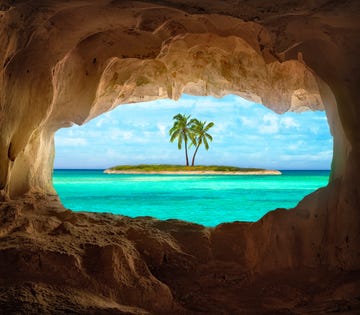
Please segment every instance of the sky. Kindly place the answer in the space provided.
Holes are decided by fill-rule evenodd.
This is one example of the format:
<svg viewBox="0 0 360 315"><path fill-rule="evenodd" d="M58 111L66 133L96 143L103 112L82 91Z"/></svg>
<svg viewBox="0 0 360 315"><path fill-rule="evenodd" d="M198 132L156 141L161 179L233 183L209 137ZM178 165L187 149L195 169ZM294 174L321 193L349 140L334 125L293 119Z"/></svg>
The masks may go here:
<svg viewBox="0 0 360 315"><path fill-rule="evenodd" d="M195 165L225 165L284 170L329 170L331 165L333 140L330 134L325 112L320 111L310 112L277 114L263 106L234 95L230 95L220 98L183 95L177 102L167 99L121 106L94 119L82 126L75 125L69 128L60 129L55 136L56 155L55 156L55 169L103 169L117 165L154 164L185 164L184 151L177 148L177 143L169 143L169 130L173 123L173 116L179 113L186 114L203 121L214 122L215 126L210 130L213 140L208 151L201 147L196 157ZM189 152L191 159L193 149Z"/></svg>

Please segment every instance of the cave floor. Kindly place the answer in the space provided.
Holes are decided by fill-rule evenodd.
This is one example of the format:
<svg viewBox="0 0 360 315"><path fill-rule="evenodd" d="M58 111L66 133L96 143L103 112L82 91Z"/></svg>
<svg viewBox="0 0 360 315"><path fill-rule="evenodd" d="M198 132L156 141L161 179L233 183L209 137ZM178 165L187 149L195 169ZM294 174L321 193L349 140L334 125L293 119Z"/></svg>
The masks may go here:
<svg viewBox="0 0 360 315"><path fill-rule="evenodd" d="M228 224L219 229L209 229L199 225L175 220L161 221L148 217L134 219L109 214L89 213L78 213L63 209L55 196L52 200L31 197L15 201L0 204L0 314L332 314L360 314L360 271L329 270L325 264L314 268L300 266L296 268L259 272L251 271L244 261L244 249L235 249L240 254L235 257L233 248L226 253L234 232L245 228L245 223ZM221 242L216 234L221 233Z"/></svg>

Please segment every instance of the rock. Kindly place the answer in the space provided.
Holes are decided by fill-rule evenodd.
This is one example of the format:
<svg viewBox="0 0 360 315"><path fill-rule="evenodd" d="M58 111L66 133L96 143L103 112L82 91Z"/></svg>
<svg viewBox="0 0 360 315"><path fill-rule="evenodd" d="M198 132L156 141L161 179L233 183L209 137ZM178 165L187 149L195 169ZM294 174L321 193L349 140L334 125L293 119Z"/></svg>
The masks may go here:
<svg viewBox="0 0 360 315"><path fill-rule="evenodd" d="M128 2L86 0L80 1L6 1L0 7L0 100L0 274L0 309L8 313L43 313L174 314L203 312L207 314L270 313L286 313L359 312L360 226L360 137L358 88L360 80L358 53L360 45L359 1L311 1L216 1L200 0L195 3L187 0ZM290 211L279 209L269 213L258 222L224 224L212 229L184 222L137 219L100 214L76 213L63 209L55 195L51 180L54 155L53 134L60 128L81 124L121 104L165 98L178 99L182 93L219 96L232 93L260 102L278 113L289 111L325 110L334 140L334 154L329 185L309 195Z"/></svg>
<svg viewBox="0 0 360 315"><path fill-rule="evenodd" d="M100 314L195 314L199 313L218 314L235 314L245 312L261 313L268 312L282 313L286 309L291 309L295 312L318 312L340 306L344 309L360 310L360 303L357 298L360 286L360 273L356 271L328 270L328 266L307 260L313 257L302 250L307 244L307 240L320 241L308 236L304 241L295 240L303 234L302 225L308 227L306 216L289 226L282 224L286 217L292 218L290 211L281 210L277 218L281 231L273 221L270 232L263 225L273 217L272 213L257 223L226 223L213 228L206 228L201 225L174 220L161 221L150 218L131 218L105 214L69 212L57 204L45 199L41 201L41 210L34 210L29 201L23 206L20 216L9 219L8 212L19 205L16 201L4 203L0 208L0 219L11 221L13 228L3 233L0 242L0 309L9 314L24 312L28 314ZM25 221L32 229L17 229Z"/></svg>

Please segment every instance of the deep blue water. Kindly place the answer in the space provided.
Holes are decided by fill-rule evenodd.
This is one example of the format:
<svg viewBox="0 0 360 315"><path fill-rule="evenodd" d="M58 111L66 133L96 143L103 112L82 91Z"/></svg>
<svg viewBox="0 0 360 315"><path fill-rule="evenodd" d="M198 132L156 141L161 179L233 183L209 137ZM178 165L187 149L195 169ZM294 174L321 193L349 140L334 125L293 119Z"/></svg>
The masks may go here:
<svg viewBox="0 0 360 315"><path fill-rule="evenodd" d="M254 175L239 176L225 175L132 175L104 174L102 170L55 170L53 182L61 200L66 207L76 211L109 212L133 217L142 216L150 216L162 219L174 218L194 222L208 226L214 226L222 222L241 221L256 221L269 211L278 208L293 208L306 195L327 184L330 171L282 171L283 175L268 175L264 176Z"/></svg>

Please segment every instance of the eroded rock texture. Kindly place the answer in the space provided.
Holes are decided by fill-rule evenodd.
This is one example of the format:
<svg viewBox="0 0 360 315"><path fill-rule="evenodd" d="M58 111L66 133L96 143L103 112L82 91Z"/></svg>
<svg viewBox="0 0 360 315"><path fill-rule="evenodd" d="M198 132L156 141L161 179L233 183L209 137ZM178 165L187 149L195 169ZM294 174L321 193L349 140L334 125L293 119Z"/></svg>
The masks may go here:
<svg viewBox="0 0 360 315"><path fill-rule="evenodd" d="M1 305L9 312L13 309L30 313L61 312L165 313L195 312L235 314L248 311L317 312L336 310L354 312L358 310L359 284L357 273L360 267L360 106L357 91L360 83L358 1L242 1L111 1L101 0L65 1L38 0L34 1L2 1L0 8L0 87L0 128L1 250ZM54 153L53 134L60 128L83 123L121 104L164 98L177 99L183 93L220 96L232 93L260 102L277 112L325 109L334 139L334 157L329 185L307 197L292 211L276 210L254 224L237 223L220 226L213 230L187 223L129 219L103 215L75 214L64 210L54 196L51 180Z"/></svg>
<svg viewBox="0 0 360 315"><path fill-rule="evenodd" d="M305 244L288 251L293 245L293 239L284 239L275 235L264 228L275 224L274 231L280 226L293 232L291 238L299 238L298 242L302 243L302 231L297 225L283 226L286 210L278 211L275 217L271 214L255 224L237 223L224 224L211 229L195 224L175 220L159 221L149 218L134 219L106 214L75 213L64 209L54 199L53 203L40 197L34 205L34 196L15 202L6 202L1 206L0 281L0 309L5 314L191 314L293 314L339 312L356 313L360 311L359 291L360 271L329 270L319 262L327 260L325 251L317 250L312 261L307 261ZM263 251L261 259L251 256L259 251L259 246ZM281 251L274 252L274 240ZM264 244L264 232L269 240Z"/></svg>

